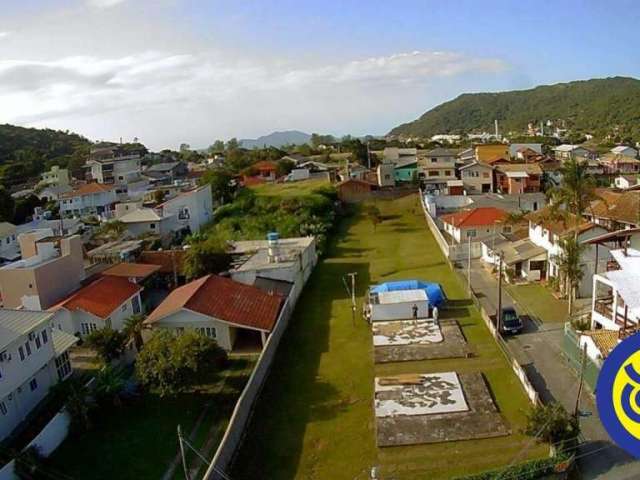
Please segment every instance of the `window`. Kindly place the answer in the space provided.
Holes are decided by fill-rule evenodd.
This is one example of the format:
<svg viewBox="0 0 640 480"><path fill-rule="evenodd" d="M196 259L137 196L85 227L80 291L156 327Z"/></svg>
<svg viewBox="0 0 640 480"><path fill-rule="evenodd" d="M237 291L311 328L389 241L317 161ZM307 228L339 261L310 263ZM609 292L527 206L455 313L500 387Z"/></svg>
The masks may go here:
<svg viewBox="0 0 640 480"><path fill-rule="evenodd" d="M429 177L435 177L439 176L439 171L435 170L437 171L429 171L428 174Z"/></svg>
<svg viewBox="0 0 640 480"><path fill-rule="evenodd" d="M36 335L35 340L36 349L40 349L41 347L41 340L39 336L37 336Z"/></svg>
<svg viewBox="0 0 640 480"><path fill-rule="evenodd" d="M85 322L81 323L81 331L82 335L87 335L96 330L97 328L96 324L94 323L83 323Z"/></svg>
<svg viewBox="0 0 640 480"><path fill-rule="evenodd" d="M489 178L489 172L483 172L483 178Z"/></svg>
<svg viewBox="0 0 640 480"><path fill-rule="evenodd" d="M30 343L28 341L26 342L25 343L25 349L28 357L29 356L30 356L32 352L31 351Z"/></svg>
<svg viewBox="0 0 640 480"><path fill-rule="evenodd" d="M151 229L155 229L155 223L150 223L150 227Z"/></svg>
<svg viewBox="0 0 640 480"><path fill-rule="evenodd" d="M451 171L449 170L445 170L445 176L451 176Z"/></svg>
<svg viewBox="0 0 640 480"><path fill-rule="evenodd" d="M215 339L217 335L216 330L214 327L203 327L201 328L195 329L202 335L212 339Z"/></svg>
<svg viewBox="0 0 640 480"><path fill-rule="evenodd" d="M43 330L41 334L42 334L42 340L45 345L48 341L48 337L47 332L46 330Z"/></svg>
<svg viewBox="0 0 640 480"><path fill-rule="evenodd" d="M22 346L20 346L18 350L21 361L24 361L25 357L24 350Z"/></svg>
<svg viewBox="0 0 640 480"><path fill-rule="evenodd" d="M138 295L136 295L132 300L132 309L134 314L137 314L141 312L140 299Z"/></svg>
<svg viewBox="0 0 640 480"><path fill-rule="evenodd" d="M180 336L181 335L184 333L184 328L182 327L177 327L175 330L176 335Z"/></svg>
<svg viewBox="0 0 640 480"><path fill-rule="evenodd" d="M122 305L121 310L123 312L127 310L127 303L126 303Z"/></svg>
<svg viewBox="0 0 640 480"><path fill-rule="evenodd" d="M467 230L466 234L467 238L472 238L476 236L476 230Z"/></svg>
<svg viewBox="0 0 640 480"><path fill-rule="evenodd" d="M2 415L7 415L8 411L8 410L4 401L3 401L1 402L0 403L0 413L2 413Z"/></svg>
<svg viewBox="0 0 640 480"><path fill-rule="evenodd" d="M32 391L36 390L38 387L37 381L36 378L34 378L29 382L30 390Z"/></svg>
<svg viewBox="0 0 640 480"><path fill-rule="evenodd" d="M67 352L65 352L55 359L56 368L59 380L65 379L71 372L71 367L69 357Z"/></svg>
<svg viewBox="0 0 640 480"><path fill-rule="evenodd" d="M437 159L436 157L432 157L431 159L431 163L437 163Z"/></svg>

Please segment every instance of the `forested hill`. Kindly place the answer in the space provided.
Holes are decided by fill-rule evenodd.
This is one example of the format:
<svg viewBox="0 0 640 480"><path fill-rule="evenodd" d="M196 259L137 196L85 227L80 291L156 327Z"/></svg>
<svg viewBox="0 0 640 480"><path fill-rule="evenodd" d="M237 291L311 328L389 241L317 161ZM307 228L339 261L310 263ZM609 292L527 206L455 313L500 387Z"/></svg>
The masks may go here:
<svg viewBox="0 0 640 480"><path fill-rule="evenodd" d="M52 165L58 165L73 169L82 164L91 144L89 140L75 133L45 129L26 128L6 124L0 126L0 185L10 186L21 183L31 177L36 176Z"/></svg>
<svg viewBox="0 0 640 480"><path fill-rule="evenodd" d="M527 90L492 93L463 94L451 101L442 104L430 110L414 121L396 127L389 134L427 137L442 133L462 133L474 131L493 131L494 120L498 118L502 132L521 131L531 122L564 120L572 131L595 134L598 138L614 132L622 136L640 140L640 80L623 77L603 78L537 87Z"/></svg>

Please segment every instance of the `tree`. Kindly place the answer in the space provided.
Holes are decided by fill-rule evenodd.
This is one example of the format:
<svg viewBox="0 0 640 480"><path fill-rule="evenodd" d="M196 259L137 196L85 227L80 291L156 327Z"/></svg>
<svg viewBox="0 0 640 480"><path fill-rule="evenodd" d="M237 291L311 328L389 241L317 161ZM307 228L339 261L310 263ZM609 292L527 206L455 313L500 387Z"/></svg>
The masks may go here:
<svg viewBox="0 0 640 480"><path fill-rule="evenodd" d="M125 320L124 332L128 339L132 339L135 345L138 352L142 349L144 344L142 336L142 332L144 329L144 324L145 316L141 314L135 314Z"/></svg>
<svg viewBox="0 0 640 480"><path fill-rule="evenodd" d="M22 451L16 456L14 470L16 476L22 480L46 480L50 479L54 476L50 470L46 457L41 452L37 445L33 445Z"/></svg>
<svg viewBox="0 0 640 480"><path fill-rule="evenodd" d="M211 187L213 201L217 203L223 204L232 200L234 191L232 184L233 176L228 171L221 169L213 169L206 171L199 181L200 185L204 185L209 184Z"/></svg>
<svg viewBox="0 0 640 480"><path fill-rule="evenodd" d="M96 233L96 236L103 237L114 240L119 239L122 235L127 229L127 225L118 220L113 220L105 223L100 226Z"/></svg>
<svg viewBox="0 0 640 480"><path fill-rule="evenodd" d="M204 375L214 372L222 360L226 358L226 353L220 348L214 340L189 330L178 336L167 330L162 329L155 332L138 356L136 364L136 373L142 384L163 396L174 394L185 390L201 381Z"/></svg>
<svg viewBox="0 0 640 480"><path fill-rule="evenodd" d="M582 268L581 261L582 255L585 250L586 246L580 243L575 236L570 236L560 240L560 253L554 257L554 261L558 266L559 271L562 281L563 288L568 299L568 312L570 316L573 312L573 304L577 288L584 275Z"/></svg>
<svg viewBox="0 0 640 480"><path fill-rule="evenodd" d="M523 432L527 435L534 437L539 441L554 444L565 444L576 439L580 431L578 420L567 412L561 404L557 403L551 403L543 405L537 405L530 410L527 414L527 424Z"/></svg>
<svg viewBox="0 0 640 480"><path fill-rule="evenodd" d="M190 279L197 278L207 274L220 272L228 269L230 262L230 256L227 252L228 247L226 241L223 236L211 233L203 240L197 240L193 241L185 253L183 265L185 276Z"/></svg>
<svg viewBox="0 0 640 480"><path fill-rule="evenodd" d="M179 148L179 150L182 154L191 150L191 146L187 143L182 143Z"/></svg>
<svg viewBox="0 0 640 480"><path fill-rule="evenodd" d="M374 228L374 233L376 230L376 228L378 224L382 221L381 213L378 207L374 205L369 205L366 209L366 213L372 224Z"/></svg>
<svg viewBox="0 0 640 480"><path fill-rule="evenodd" d="M8 190L4 187L0 185L0 221L12 222L14 217L14 211L15 203L13 198Z"/></svg>
<svg viewBox="0 0 640 480"><path fill-rule="evenodd" d="M282 177L288 175L292 171L296 164L292 161L287 159L283 159L276 163L276 173L277 177Z"/></svg>
<svg viewBox="0 0 640 480"><path fill-rule="evenodd" d="M561 172L563 178L562 185L552 190L551 195L552 204L557 213L561 207L565 212L573 214L581 222L583 213L588 209L593 201L601 199L596 190L596 183L593 177L587 173L587 166L585 162L580 162L575 158L571 158L562 165Z"/></svg>
<svg viewBox="0 0 640 480"><path fill-rule="evenodd" d="M64 401L65 408L71 419L71 431L74 433L81 433L89 430L92 426L90 414L94 406L90 401L89 391L83 379L73 376L51 387L52 396L60 398Z"/></svg>
<svg viewBox="0 0 640 480"><path fill-rule="evenodd" d="M109 328L103 328L94 331L87 336L85 340L88 346L96 351L105 364L109 364L113 360L118 358L123 353L127 338L126 334Z"/></svg>
<svg viewBox="0 0 640 480"><path fill-rule="evenodd" d="M213 144L209 146L208 151L210 154L217 153L221 153L224 151L225 147L224 142L221 140L215 140Z"/></svg>
<svg viewBox="0 0 640 480"><path fill-rule="evenodd" d="M100 406L121 406L121 400L120 395L124 388L125 382L123 374L121 369L112 368L110 365L105 365L97 374L93 386L93 392L97 401Z"/></svg>
<svg viewBox="0 0 640 480"><path fill-rule="evenodd" d="M226 144L226 149L229 151L237 150L240 146L240 144L238 140L234 137L234 138L229 139Z"/></svg>

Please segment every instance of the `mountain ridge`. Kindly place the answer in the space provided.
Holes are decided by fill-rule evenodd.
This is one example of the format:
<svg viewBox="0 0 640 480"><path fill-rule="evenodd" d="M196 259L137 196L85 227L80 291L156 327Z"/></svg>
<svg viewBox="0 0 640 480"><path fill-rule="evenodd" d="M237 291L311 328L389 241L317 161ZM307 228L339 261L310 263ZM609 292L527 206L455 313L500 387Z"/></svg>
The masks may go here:
<svg viewBox="0 0 640 480"><path fill-rule="evenodd" d="M640 138L640 80L630 77L609 77L538 86L530 89L498 92L464 93L427 111L416 120L399 125L390 131L389 135L399 135L429 137L436 134L463 133L474 131L493 131L494 120L499 120L501 131L524 130L529 123L551 120L561 120L568 127L577 131L605 135L615 130L624 135Z"/></svg>
<svg viewBox="0 0 640 480"><path fill-rule="evenodd" d="M295 130L287 130L283 131L276 131L266 135L261 136L255 139L242 139L239 141L241 146L248 149L267 147L274 147L279 148L285 145L291 144L298 145L309 143L311 139L311 135L301 131Z"/></svg>

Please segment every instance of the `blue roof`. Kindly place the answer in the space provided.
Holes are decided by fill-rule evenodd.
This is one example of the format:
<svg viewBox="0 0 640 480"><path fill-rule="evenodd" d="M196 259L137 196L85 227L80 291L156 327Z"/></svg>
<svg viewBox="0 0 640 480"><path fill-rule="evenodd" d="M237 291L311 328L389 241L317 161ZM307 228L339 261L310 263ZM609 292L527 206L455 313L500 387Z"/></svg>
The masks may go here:
<svg viewBox="0 0 640 480"><path fill-rule="evenodd" d="M445 298L444 292L439 284L435 283L424 282L419 280L402 280L398 281L387 282L377 285L371 287L370 290L372 293L376 293L405 290L424 290L427 295L430 305L439 306L444 302Z"/></svg>

